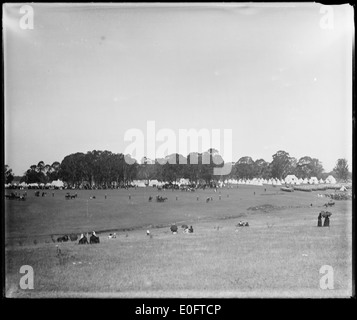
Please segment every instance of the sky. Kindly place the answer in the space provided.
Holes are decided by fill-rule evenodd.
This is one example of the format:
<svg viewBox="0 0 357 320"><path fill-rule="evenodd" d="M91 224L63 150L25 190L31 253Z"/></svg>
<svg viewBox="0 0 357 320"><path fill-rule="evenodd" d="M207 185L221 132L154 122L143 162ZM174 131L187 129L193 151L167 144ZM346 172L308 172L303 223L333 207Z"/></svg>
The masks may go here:
<svg viewBox="0 0 357 320"><path fill-rule="evenodd" d="M215 146L226 161L235 161L244 156L272 161L272 155L281 149L298 159L307 155L319 159L327 172L332 170L338 158L346 158L352 169L352 59L354 30L352 9L349 5L325 6L318 4L171 4L34 4L32 25L30 11L20 11L23 4L6 4L3 8L3 34L5 97L5 161L16 175L21 175L32 165L41 161L51 164L72 153L99 150L125 153L131 143L124 140L128 131L135 129L143 133L146 148L148 144L147 122L154 122L156 133L163 129L170 131L175 139L173 147L180 145L179 130L207 130L213 137L213 130L219 130L221 143ZM224 139L230 140L231 159L225 158ZM232 131L231 139L223 134L225 129ZM162 144L156 135L155 150Z"/></svg>

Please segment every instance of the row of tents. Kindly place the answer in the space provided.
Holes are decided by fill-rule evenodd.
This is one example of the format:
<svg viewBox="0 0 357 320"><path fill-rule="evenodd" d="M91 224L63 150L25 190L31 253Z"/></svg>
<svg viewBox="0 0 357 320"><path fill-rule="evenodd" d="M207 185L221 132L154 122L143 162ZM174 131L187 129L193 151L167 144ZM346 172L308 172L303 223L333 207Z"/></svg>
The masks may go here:
<svg viewBox="0 0 357 320"><path fill-rule="evenodd" d="M45 183L47 184L41 183L31 183L27 184L26 182L22 182L16 185L10 184L5 184L5 188L9 188L15 186L21 188L63 188L64 186L64 182L60 180L55 180L50 183Z"/></svg>
<svg viewBox="0 0 357 320"><path fill-rule="evenodd" d="M250 185L278 185L276 186L283 185L299 185L308 184L312 185L325 184L336 184L336 179L332 175L328 176L325 180L321 179L320 180L315 177L312 177L308 179L297 178L295 175L289 175L284 179L264 179L260 178L248 179L241 179L237 180L233 179L224 180L224 184L235 184L239 185L240 184L245 185L243 184Z"/></svg>
<svg viewBox="0 0 357 320"><path fill-rule="evenodd" d="M336 184L336 179L332 175L328 176L325 180L321 179L320 180L315 177L311 177L310 179L305 178L305 179L298 178L294 175L289 175L284 179L263 179L259 178L249 179L229 179L218 182L221 187L225 185L254 185L258 186L267 185L275 185L279 186L288 184L289 185L299 185L308 184L312 185L325 184ZM157 180L150 180L149 183L145 180L134 180L132 183L133 186L142 187L151 186L149 187L162 186L168 182L161 182ZM176 184L180 186L183 185L191 185L189 179L180 179Z"/></svg>
<svg viewBox="0 0 357 320"><path fill-rule="evenodd" d="M316 177L312 177L309 179L305 178L305 179L298 178L294 175L289 175L284 179L263 179L259 178L249 179L228 179L224 181L220 181L219 184L221 187L225 185L254 185L258 186L267 185L274 185L278 186L283 185L299 185L308 184L312 185L323 184L336 184L336 179L332 175L328 176L325 180L321 179L319 181ZM32 183L28 184L24 182L17 185L17 187L24 188L63 188L65 185L63 181L59 180L56 180L46 184L42 183ZM149 183L145 180L134 180L131 184L138 187L144 187L148 186L155 187L163 185L167 183L156 180L150 180ZM191 184L189 179L185 179L181 178L177 183L179 185L189 185ZM5 188L14 186L10 184L6 185L5 183Z"/></svg>

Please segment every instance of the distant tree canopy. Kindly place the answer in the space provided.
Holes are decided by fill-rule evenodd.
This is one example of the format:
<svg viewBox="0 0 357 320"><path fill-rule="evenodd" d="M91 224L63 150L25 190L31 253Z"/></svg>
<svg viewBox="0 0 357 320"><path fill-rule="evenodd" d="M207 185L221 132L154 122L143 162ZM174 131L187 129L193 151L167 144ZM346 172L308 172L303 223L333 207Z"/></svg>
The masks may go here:
<svg viewBox="0 0 357 320"><path fill-rule="evenodd" d="M333 171L335 174L337 179L344 181L347 181L349 176L349 169L347 160L342 158L343 159L338 159L336 165L333 170Z"/></svg>
<svg viewBox="0 0 357 320"><path fill-rule="evenodd" d="M272 176L281 179L287 175L291 170L291 159L290 154L286 152L281 150L272 156L273 160L271 164L271 172Z"/></svg>
<svg viewBox="0 0 357 320"><path fill-rule="evenodd" d="M303 178L315 177L320 178L324 170L320 161L317 159L306 156L301 158L300 158L296 165L296 175L297 175Z"/></svg>
<svg viewBox="0 0 357 320"><path fill-rule="evenodd" d="M5 175L5 179L4 179L6 184L8 184L12 182L14 178L14 174L12 173L12 169L7 165L5 165L4 171Z"/></svg>
<svg viewBox="0 0 357 320"><path fill-rule="evenodd" d="M84 153L79 152L68 155L60 162L55 161L50 165L41 161L36 165L32 165L25 173L21 180L27 183L45 183L60 179L71 185L93 185L109 187L114 184L119 185L125 185L136 179L146 181L155 180L174 183L182 178L189 179L191 183L214 184L218 181L230 178L241 179L263 178L268 179L273 178L284 179L288 174L293 174L300 178L316 177L319 179L326 176L322 164L318 159L305 156L298 160L285 151L279 150L272 156L273 160L269 163L262 159L253 160L250 156L241 157L237 162L233 163L231 172L224 176L217 176L213 174L213 169L224 165L223 159L216 149L210 149L203 153L193 152L185 156L176 153L169 155L164 158L153 159L143 158L140 164L129 155L125 155L121 153L116 154L106 150L105 151L95 150ZM339 180L346 180L349 174L347 160L339 158L333 173ZM10 181L13 176L9 167L5 165L5 180Z"/></svg>

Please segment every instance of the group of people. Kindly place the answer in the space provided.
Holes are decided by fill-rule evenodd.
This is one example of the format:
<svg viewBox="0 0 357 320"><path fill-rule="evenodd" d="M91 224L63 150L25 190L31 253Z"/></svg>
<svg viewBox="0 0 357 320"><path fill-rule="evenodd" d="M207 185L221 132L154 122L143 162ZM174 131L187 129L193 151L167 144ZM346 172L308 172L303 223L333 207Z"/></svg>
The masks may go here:
<svg viewBox="0 0 357 320"><path fill-rule="evenodd" d="M325 216L323 211L319 213L317 226L320 227L329 227L330 225L330 221L329 214L325 214ZM324 221L322 225L322 222L322 218L324 218Z"/></svg>
<svg viewBox="0 0 357 320"><path fill-rule="evenodd" d="M194 231L192 225L190 227L187 225L182 225L182 228L185 230L182 232L187 233L193 233ZM172 224L174 225L171 225L170 229L173 234L177 234L178 230L178 228L176 224Z"/></svg>
<svg viewBox="0 0 357 320"><path fill-rule="evenodd" d="M241 221L235 226L240 227L249 226L249 224L250 223Z"/></svg>
<svg viewBox="0 0 357 320"><path fill-rule="evenodd" d="M87 237L83 234L81 234L81 236L79 240L78 244L91 244L100 243L99 236L96 235L95 231L93 231L92 234L89 239L89 243Z"/></svg>

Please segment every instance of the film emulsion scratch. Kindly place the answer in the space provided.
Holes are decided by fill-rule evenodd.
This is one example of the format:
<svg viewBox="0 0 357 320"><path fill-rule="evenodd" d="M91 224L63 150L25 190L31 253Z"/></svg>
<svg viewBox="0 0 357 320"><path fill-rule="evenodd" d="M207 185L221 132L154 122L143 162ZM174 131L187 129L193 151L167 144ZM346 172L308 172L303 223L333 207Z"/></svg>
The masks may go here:
<svg viewBox="0 0 357 320"><path fill-rule="evenodd" d="M352 265L352 100L353 9L350 5L234 3L192 4L70 4L8 3L3 5L5 123L5 293L7 298L287 298L316 298L349 297L353 294ZM181 303L176 306L138 302L130 314L168 317L173 314L214 316L225 312L223 304L207 302L203 304Z"/></svg>

